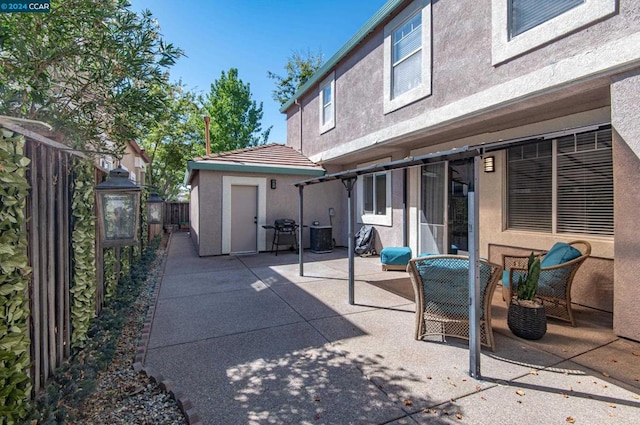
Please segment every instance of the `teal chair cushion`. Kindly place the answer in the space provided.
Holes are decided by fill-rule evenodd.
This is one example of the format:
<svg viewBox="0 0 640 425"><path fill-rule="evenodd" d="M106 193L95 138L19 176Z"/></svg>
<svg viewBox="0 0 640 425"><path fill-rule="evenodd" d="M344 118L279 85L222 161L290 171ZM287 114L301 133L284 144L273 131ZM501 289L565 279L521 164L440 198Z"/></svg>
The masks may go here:
<svg viewBox="0 0 640 425"><path fill-rule="evenodd" d="M412 255L411 249L408 247L386 247L381 250L380 255L381 263L387 265L407 265Z"/></svg>
<svg viewBox="0 0 640 425"><path fill-rule="evenodd" d="M558 242L552 247L541 262L541 268L556 266L580 257L582 254L579 250L566 243Z"/></svg>

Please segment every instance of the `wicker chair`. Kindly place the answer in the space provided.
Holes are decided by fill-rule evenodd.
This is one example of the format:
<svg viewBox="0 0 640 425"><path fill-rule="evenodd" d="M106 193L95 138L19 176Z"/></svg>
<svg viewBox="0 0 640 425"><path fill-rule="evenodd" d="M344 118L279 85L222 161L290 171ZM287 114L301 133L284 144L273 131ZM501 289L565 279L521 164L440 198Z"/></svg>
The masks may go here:
<svg viewBox="0 0 640 425"><path fill-rule="evenodd" d="M577 240L567 244L580 251L581 255L578 257L555 266L541 268L537 297L542 298L547 316L570 322L572 326L576 326L571 305L571 288L574 277L578 269L591 253L591 246L587 241ZM521 256L503 255L503 265L505 272L506 286L503 282L503 298L509 305L519 276L527 273L528 256ZM534 251L534 255L539 255L543 263L548 251Z"/></svg>
<svg viewBox="0 0 640 425"><path fill-rule="evenodd" d="M415 339L420 340L426 336L435 335L441 336L443 340L447 336L469 339L469 260L467 256L447 255L435 255L410 260L407 267L414 290L416 306L416 320ZM480 335L481 343L494 351L495 345L491 324L491 300L502 272L502 266L480 259L480 303L481 307L480 328Z"/></svg>

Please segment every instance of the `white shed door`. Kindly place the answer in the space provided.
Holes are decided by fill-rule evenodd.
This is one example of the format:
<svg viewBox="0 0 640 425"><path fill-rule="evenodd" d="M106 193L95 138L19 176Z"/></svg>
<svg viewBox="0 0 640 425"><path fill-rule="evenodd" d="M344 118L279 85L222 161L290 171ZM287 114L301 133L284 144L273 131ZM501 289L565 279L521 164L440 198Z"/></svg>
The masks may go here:
<svg viewBox="0 0 640 425"><path fill-rule="evenodd" d="M258 251L257 246L258 220L258 186L248 185L231 185L231 230L230 234L231 240L231 253L235 254L250 253L254 253Z"/></svg>

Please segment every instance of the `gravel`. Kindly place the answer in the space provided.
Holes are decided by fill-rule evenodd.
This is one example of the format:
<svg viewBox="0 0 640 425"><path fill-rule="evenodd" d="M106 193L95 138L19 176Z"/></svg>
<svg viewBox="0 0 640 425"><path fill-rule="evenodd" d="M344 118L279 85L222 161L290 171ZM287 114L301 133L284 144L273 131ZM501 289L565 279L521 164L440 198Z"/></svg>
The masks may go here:
<svg viewBox="0 0 640 425"><path fill-rule="evenodd" d="M132 306L126 323L119 338L113 360L108 369L100 373L96 382L96 390L79 407L75 412L76 424L157 424L180 425L187 424L187 421L174 400L155 383L142 373L136 373L133 368L133 361L135 357L149 306L154 302L154 288L160 283L164 256L164 250L160 248L156 259L151 268L145 285L136 301Z"/></svg>

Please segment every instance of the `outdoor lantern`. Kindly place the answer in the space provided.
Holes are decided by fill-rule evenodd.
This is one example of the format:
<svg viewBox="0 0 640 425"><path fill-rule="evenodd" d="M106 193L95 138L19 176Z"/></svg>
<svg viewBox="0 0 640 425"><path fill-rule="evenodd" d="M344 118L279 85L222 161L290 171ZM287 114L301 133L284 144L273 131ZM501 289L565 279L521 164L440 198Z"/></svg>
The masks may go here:
<svg viewBox="0 0 640 425"><path fill-rule="evenodd" d="M270 181L270 185L271 189L276 189L277 182L276 179L271 179Z"/></svg>
<svg viewBox="0 0 640 425"><path fill-rule="evenodd" d="M147 220L148 224L162 224L163 207L164 201L158 194L157 192L152 192L147 200Z"/></svg>
<svg viewBox="0 0 640 425"><path fill-rule="evenodd" d="M140 194L141 188L129 180L129 172L120 167L110 171L110 178L95 187L97 198L97 215L102 237L102 246L107 247L133 245L137 243L140 209Z"/></svg>
<svg viewBox="0 0 640 425"><path fill-rule="evenodd" d="M486 156L484 159L484 172L488 172L487 173L496 171L495 170L495 157L493 156Z"/></svg>

